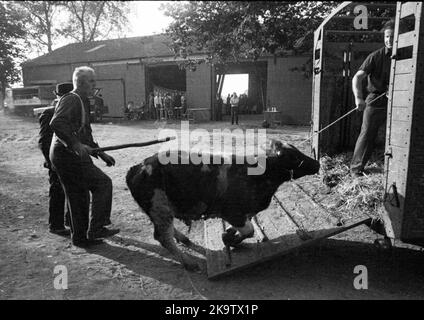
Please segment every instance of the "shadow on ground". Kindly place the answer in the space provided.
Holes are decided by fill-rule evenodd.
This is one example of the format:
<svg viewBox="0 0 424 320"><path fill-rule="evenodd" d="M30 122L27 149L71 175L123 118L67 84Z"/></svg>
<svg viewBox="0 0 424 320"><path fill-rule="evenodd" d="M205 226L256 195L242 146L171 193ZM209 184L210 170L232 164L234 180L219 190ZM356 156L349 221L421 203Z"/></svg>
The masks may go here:
<svg viewBox="0 0 424 320"><path fill-rule="evenodd" d="M318 298L341 299L347 298L362 299L376 299L393 298L400 294L406 298L424 299L424 255L422 251L400 248L394 248L388 251L380 251L372 244L349 241L328 239L322 241L319 245L302 249L296 252L263 264L238 272L215 281L207 281L205 260L198 260L202 268L202 273L187 273L185 278L184 271L180 265L168 260L172 258L165 249L159 246L132 240L131 245L158 255L153 255L107 244L91 252L122 264L140 276L146 276L185 290L190 290L190 283L186 280L189 276L193 285L206 299L314 299ZM353 286L354 279L357 275L352 272L357 265L367 266L368 276L368 290L356 290Z"/></svg>

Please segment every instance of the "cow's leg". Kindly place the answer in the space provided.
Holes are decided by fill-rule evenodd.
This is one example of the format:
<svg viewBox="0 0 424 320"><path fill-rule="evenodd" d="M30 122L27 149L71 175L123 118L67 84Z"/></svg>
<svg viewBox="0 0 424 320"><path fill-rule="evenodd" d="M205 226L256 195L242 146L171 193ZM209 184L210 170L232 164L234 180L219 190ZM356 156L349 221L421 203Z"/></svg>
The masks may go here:
<svg viewBox="0 0 424 320"><path fill-rule="evenodd" d="M174 236L177 241L182 243L186 245L190 245L191 243L190 239L174 227Z"/></svg>
<svg viewBox="0 0 424 320"><path fill-rule="evenodd" d="M249 219L246 219L243 224L239 221L235 220L229 222L232 226L225 231L222 235L222 240L226 246L235 246L243 241L244 239L253 237L254 233L254 229L253 225Z"/></svg>
<svg viewBox="0 0 424 320"><path fill-rule="evenodd" d="M193 270L198 269L197 263L189 256L183 253L176 245L174 238L175 234L174 231L175 229L173 224L174 214L165 192L159 189L155 189L150 212L149 213L151 219L154 225L154 238L160 242L162 246L172 253L184 266L186 269Z"/></svg>

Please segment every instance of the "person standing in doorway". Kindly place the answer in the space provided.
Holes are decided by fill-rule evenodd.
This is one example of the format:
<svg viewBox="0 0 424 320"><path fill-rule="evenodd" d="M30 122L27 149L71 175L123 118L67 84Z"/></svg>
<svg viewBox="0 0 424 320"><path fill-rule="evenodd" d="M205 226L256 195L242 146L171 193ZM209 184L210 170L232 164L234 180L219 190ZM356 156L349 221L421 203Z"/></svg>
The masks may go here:
<svg viewBox="0 0 424 320"><path fill-rule="evenodd" d="M238 111L239 99L236 93L234 92L231 97L230 101L231 107L231 123L233 126L234 122L238 125Z"/></svg>
<svg viewBox="0 0 424 320"><path fill-rule="evenodd" d="M155 112L156 120L158 120L159 121L161 117L160 118L161 102L159 94L157 91L154 97L154 102L155 108L156 114Z"/></svg>
<svg viewBox="0 0 424 320"><path fill-rule="evenodd" d="M150 92L148 100L148 108L149 118L151 119L155 119L156 112L155 111L154 97L154 93L152 92Z"/></svg>
<svg viewBox="0 0 424 320"><path fill-rule="evenodd" d="M229 93L226 99L226 114L229 115L230 115L231 111L230 111L231 106L230 99L231 101L231 96Z"/></svg>
<svg viewBox="0 0 424 320"><path fill-rule="evenodd" d="M365 60L353 78L352 83L352 87L356 106L359 111L363 111L363 118L360 135L357 139L350 167L351 175L355 177L362 176L366 165L373 151L379 128L386 123L387 107L388 100L384 93L387 92L389 81L394 29L394 21L385 22L383 29L385 46L371 53ZM362 84L365 79L367 80L367 88L368 94L365 99L362 88Z"/></svg>

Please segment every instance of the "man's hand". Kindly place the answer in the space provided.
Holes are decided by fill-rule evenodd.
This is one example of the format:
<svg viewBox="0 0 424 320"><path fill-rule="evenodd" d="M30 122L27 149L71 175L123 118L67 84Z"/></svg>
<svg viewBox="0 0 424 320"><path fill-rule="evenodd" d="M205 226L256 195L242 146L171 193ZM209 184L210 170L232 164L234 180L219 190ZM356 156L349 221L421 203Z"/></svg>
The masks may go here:
<svg viewBox="0 0 424 320"><path fill-rule="evenodd" d="M78 143L73 146L73 149L77 155L81 158L87 157L92 154L93 154L93 148L90 147L90 146L80 143Z"/></svg>
<svg viewBox="0 0 424 320"><path fill-rule="evenodd" d="M355 103L358 110L359 111L363 111L365 109L366 105L366 104L363 98L355 98Z"/></svg>
<svg viewBox="0 0 424 320"><path fill-rule="evenodd" d="M110 166L114 166L115 165L115 161L113 157L103 152L101 152L100 151L99 156L106 164L106 165L110 167Z"/></svg>

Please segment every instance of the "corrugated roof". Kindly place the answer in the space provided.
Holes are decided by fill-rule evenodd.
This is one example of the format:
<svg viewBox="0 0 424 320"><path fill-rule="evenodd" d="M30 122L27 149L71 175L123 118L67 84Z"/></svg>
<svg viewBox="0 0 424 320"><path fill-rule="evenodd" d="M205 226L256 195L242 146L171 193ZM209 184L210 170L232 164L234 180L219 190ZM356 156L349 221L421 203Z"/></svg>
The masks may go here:
<svg viewBox="0 0 424 320"><path fill-rule="evenodd" d="M59 48L49 53L31 60L24 62L23 65L28 66L49 65L58 64L81 63L102 61L119 60L169 56L173 56L173 52L169 48L167 44L171 42L165 34L156 35L140 37L136 37L97 41L85 43L74 43Z"/></svg>

